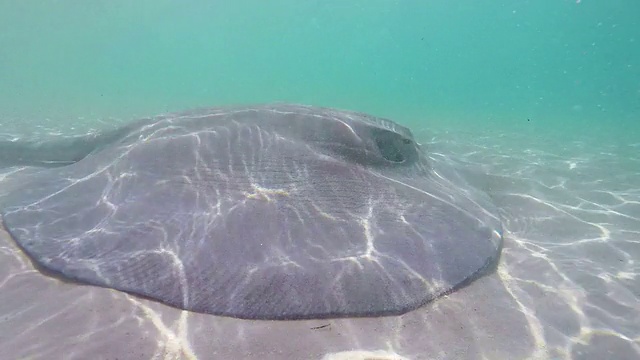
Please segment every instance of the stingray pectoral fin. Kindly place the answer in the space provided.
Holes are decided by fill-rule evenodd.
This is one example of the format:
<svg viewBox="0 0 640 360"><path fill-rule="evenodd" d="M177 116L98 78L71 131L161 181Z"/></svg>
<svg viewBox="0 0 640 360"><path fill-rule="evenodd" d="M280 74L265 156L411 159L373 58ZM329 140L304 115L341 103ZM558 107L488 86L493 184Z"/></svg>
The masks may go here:
<svg viewBox="0 0 640 360"><path fill-rule="evenodd" d="M399 314L415 308L473 280L499 258L501 245L500 224L493 208L480 206L478 190L453 184L434 174L408 130L390 121L360 114L313 107L279 105L247 108L219 109L165 117L153 123L127 129L129 136L104 145L71 165L43 170L24 179L20 187L0 201L5 225L15 240L37 264L64 277L140 295L187 310L249 319L296 319Z"/></svg>

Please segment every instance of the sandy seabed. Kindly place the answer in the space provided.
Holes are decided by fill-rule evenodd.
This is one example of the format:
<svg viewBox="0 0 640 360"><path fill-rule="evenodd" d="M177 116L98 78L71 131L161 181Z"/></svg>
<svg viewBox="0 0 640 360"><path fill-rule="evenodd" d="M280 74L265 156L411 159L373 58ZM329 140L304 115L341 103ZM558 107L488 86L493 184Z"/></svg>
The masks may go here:
<svg viewBox="0 0 640 360"><path fill-rule="evenodd" d="M640 359L640 143L608 144L586 137L565 142L555 139L531 139L524 135L500 133L472 134L443 132L429 135L428 150L434 158L452 155L462 162L487 174L471 180L489 193L500 210L504 223L504 249L497 271L448 296L402 316L352 319L288 321L250 321L187 312L109 289L66 283L38 272L5 231L0 231L0 359L608 359Z"/></svg>

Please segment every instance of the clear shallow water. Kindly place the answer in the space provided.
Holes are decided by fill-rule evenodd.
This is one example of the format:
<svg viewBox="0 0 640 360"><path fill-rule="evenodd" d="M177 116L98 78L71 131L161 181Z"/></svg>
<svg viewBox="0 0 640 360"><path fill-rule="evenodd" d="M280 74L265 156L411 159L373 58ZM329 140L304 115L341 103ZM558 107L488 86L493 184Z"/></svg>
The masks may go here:
<svg viewBox="0 0 640 360"><path fill-rule="evenodd" d="M76 125L80 116L87 122L108 117L129 118L199 106L238 103L284 101L349 108L389 116L413 126L452 121L508 126L528 120L567 134L604 123L617 128L636 126L640 100L638 60L640 33L635 2L555 1L463 1L454 5L444 1L366 1L301 1L279 0L266 3L246 0L222 2L160 0L128 2L45 1L36 3L7 1L0 3L0 78L0 113L3 123L17 119L40 124L45 118Z"/></svg>
<svg viewBox="0 0 640 360"><path fill-rule="evenodd" d="M81 358L103 354L105 358L321 358L329 354L355 350L380 351L413 359L514 358L632 359L638 357L640 292L638 261L640 257L640 88L638 4L628 1L457 2L394 2L294 1L220 3L159 1L111 2L55 1L38 3L0 2L0 134L34 136L38 133L76 133L166 111L221 104L284 101L347 108L387 116L411 127L433 152L464 161L488 174L475 179L501 208L506 230L504 255L497 273L423 310L396 318L330 321L331 327L309 330L326 323L249 323L176 312L152 303L105 291L69 286L43 277L33 270L5 236L2 242L1 332L16 335L0 341L0 353L49 358L64 354ZM298 342L291 342L291 333L301 334Z"/></svg>

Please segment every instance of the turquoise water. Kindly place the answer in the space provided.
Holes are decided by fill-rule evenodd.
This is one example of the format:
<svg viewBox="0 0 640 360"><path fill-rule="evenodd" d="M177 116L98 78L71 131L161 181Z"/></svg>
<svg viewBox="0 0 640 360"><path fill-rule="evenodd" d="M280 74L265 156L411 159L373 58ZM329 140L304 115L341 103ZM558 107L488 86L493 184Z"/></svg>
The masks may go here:
<svg viewBox="0 0 640 360"><path fill-rule="evenodd" d="M426 307L397 317L288 322L251 322L185 312L104 289L59 282L36 271L7 235L0 228L0 334L11 333L0 340L0 352L20 358L56 359L61 357L147 359L361 359L365 358L398 359L637 359L640 353L640 242L640 2L633 0L404 1L378 0L259 0L20 1L0 0L0 140L17 135L70 134L165 112L220 105L277 102L291 102L361 111L390 118L410 127L431 155L445 161L449 155L477 176L467 179L485 190L499 207L504 229L504 249L496 272ZM0 197L11 185L0 171Z"/></svg>
<svg viewBox="0 0 640 360"><path fill-rule="evenodd" d="M43 119L80 126L97 119L113 118L126 119L195 107L226 104L283 101L352 109L389 117L412 127L435 126L513 127L517 130L535 129L572 134L593 128L625 136L638 132L640 108L640 4L635 1L434 1L350 1L338 0L316 1L189 1L0 1L0 118L3 123L40 123Z"/></svg>

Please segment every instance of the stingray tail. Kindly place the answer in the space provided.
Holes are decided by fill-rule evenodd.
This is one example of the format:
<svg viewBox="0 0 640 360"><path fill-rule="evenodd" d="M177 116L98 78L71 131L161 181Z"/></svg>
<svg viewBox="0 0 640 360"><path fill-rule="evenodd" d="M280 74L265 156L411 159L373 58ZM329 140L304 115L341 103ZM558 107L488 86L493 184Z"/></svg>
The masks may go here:
<svg viewBox="0 0 640 360"><path fill-rule="evenodd" d="M83 158L95 149L95 138L91 136L81 136L83 137L64 138L53 140L40 141L30 140L0 141L0 167L25 166L54 167L68 165L78 161Z"/></svg>
<svg viewBox="0 0 640 360"><path fill-rule="evenodd" d="M52 138L42 140L36 139L0 140L0 168L5 168L19 166L56 167L69 165L79 161L93 152L98 150L107 144L113 142L129 133L131 126L126 126L117 129L76 136Z"/></svg>

